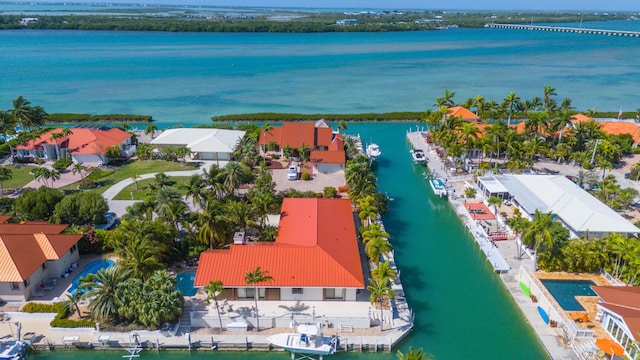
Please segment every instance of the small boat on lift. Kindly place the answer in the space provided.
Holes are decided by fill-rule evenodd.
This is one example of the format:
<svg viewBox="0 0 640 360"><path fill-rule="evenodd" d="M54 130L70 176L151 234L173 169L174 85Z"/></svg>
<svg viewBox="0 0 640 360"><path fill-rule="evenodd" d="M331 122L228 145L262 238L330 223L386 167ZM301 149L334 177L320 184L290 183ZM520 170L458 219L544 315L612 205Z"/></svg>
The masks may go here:
<svg viewBox="0 0 640 360"><path fill-rule="evenodd" d="M331 355L335 353L339 345L339 340L337 336L323 336L316 325L300 325L297 329L298 333L283 333L277 334L267 337L267 341L271 344L291 352L291 360L302 359L315 359L310 356L318 356L318 359L322 360L324 355Z"/></svg>
<svg viewBox="0 0 640 360"><path fill-rule="evenodd" d="M381 151L378 145L374 143L370 144L369 144L366 149L366 154L370 159L374 160L381 156Z"/></svg>
<svg viewBox="0 0 640 360"><path fill-rule="evenodd" d="M0 341L0 359L5 360L19 360L26 359L27 355L28 344L23 341L9 340L11 341Z"/></svg>
<svg viewBox="0 0 640 360"><path fill-rule="evenodd" d="M419 164L426 164L427 160L426 156L423 150L419 149L412 149L411 148L410 153L413 159L414 163Z"/></svg>

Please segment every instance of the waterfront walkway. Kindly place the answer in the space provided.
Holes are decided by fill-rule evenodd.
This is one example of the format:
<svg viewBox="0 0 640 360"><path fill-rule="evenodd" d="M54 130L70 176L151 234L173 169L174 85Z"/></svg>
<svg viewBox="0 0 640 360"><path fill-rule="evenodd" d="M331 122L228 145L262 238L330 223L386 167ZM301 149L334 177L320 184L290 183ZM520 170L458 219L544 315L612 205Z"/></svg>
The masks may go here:
<svg viewBox="0 0 640 360"><path fill-rule="evenodd" d="M422 149L428 157L428 167L433 170L441 172L447 176L447 184L450 195L449 201L479 246L496 272L500 274L500 278L527 320L537 335L549 355L555 360L574 360L578 358L572 348L564 345L559 341L561 335L558 328L552 328L543 321L538 312L537 304L532 302L530 298L523 293L517 279L518 270L522 266L534 267L530 256L521 256L522 251L518 247L515 241L504 241L490 242L484 230L469 214L464 207L465 198L454 194L463 195L465 186L474 186L471 176L453 176L446 168L443 162L432 147L426 142L425 133L420 131L410 131L405 134L412 147ZM573 345L578 346L582 343L575 341Z"/></svg>

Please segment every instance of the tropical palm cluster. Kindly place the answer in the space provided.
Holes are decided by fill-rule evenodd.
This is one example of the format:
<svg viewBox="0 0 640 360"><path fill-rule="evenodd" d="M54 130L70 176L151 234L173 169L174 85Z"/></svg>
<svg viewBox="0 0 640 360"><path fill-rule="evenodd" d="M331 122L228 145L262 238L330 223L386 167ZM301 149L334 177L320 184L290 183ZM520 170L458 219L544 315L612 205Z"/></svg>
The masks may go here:
<svg viewBox="0 0 640 360"><path fill-rule="evenodd" d="M429 125L430 134L433 141L440 143L447 155L456 158L473 154L476 150L482 153L483 161L480 165L481 169L502 166L509 170L531 169L536 160L543 157L561 162L568 161L579 164L586 169L599 168L605 171L610 169L620 160L623 155L631 153L633 148L633 138L630 134L616 135L606 134L596 120L573 122L571 117L577 113L568 98L557 103L555 89L547 85L544 89L543 96L523 101L513 91L499 103L494 100L487 102L483 96L469 99L459 105L475 111L476 115L485 121L481 124L476 124L448 114L449 108L456 104L453 99L456 93L446 90L444 97L438 97L435 102L436 110L427 110L421 120ZM596 112L590 109L586 115ZM516 122L525 126L514 126ZM488 163L483 160L489 158Z"/></svg>
<svg viewBox="0 0 640 360"><path fill-rule="evenodd" d="M377 192L376 180L370 160L365 155L357 155L346 162L345 174L349 195L353 205L357 207L359 217L361 224L359 230L364 247L365 253L372 267L371 275L367 289L370 293L370 302L378 305L380 312L380 319L382 319L385 302L394 297L391 284L396 281L397 272L391 265L389 261L381 261L383 255L392 252L392 246L389 240L390 236L383 228L378 216L387 211L387 199L385 195ZM383 321L379 330L383 331Z"/></svg>
<svg viewBox="0 0 640 360"><path fill-rule="evenodd" d="M533 248L537 267L546 271L585 272L596 272L603 269L624 282L631 285L640 285L640 242L637 238L633 238L615 233L611 233L602 238L589 239L588 236L580 238L569 239L569 231L558 222L554 220L553 214L536 211L531 221L522 217L519 211L515 211L514 216L508 220L509 227L522 239L522 243Z"/></svg>
<svg viewBox="0 0 640 360"><path fill-rule="evenodd" d="M122 325L134 324L156 329L165 322L174 321L180 316L184 299L181 293L176 290L176 279L166 270L155 271L147 278L141 278L119 263L117 265L101 270L82 279L81 283L76 292L67 302L76 304L82 298L90 299L89 306L92 318L105 324Z"/></svg>

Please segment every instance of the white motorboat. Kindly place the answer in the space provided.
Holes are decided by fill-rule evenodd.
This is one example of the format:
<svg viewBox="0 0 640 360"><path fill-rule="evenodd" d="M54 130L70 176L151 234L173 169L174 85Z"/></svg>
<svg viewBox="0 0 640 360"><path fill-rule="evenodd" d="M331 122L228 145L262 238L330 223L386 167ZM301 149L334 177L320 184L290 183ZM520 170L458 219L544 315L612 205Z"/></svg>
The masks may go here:
<svg viewBox="0 0 640 360"><path fill-rule="evenodd" d="M20 341L10 340L12 341L0 341L0 360L17 360L26 359L26 356L28 345L26 342Z"/></svg>
<svg viewBox="0 0 640 360"><path fill-rule="evenodd" d="M442 196L446 196L448 195L445 183L442 179L438 178L431 178L433 179L429 179L429 183L435 194L442 197Z"/></svg>
<svg viewBox="0 0 640 360"><path fill-rule="evenodd" d="M426 156L423 150L419 149L411 149L410 152L413 159L414 163L420 164L424 164L428 161L427 160Z"/></svg>
<svg viewBox="0 0 640 360"><path fill-rule="evenodd" d="M298 333L283 333L277 334L267 337L267 341L272 345L283 348L291 352L291 359L313 359L308 355L315 355L322 359L324 355L331 355L335 353L339 344L339 340L337 336L324 336L322 333L318 334L318 327L314 325L301 325L297 327ZM297 354L301 357L296 358Z"/></svg>
<svg viewBox="0 0 640 360"><path fill-rule="evenodd" d="M373 143L371 144L369 144L366 149L366 155L371 159L375 159L381 156L381 151L378 145Z"/></svg>

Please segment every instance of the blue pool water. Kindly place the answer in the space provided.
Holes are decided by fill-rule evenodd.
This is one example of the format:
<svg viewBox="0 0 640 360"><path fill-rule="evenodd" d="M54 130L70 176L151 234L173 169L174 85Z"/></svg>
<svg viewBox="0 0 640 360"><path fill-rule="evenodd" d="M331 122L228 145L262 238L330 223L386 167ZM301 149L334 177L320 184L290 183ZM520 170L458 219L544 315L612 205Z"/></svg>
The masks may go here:
<svg viewBox="0 0 640 360"><path fill-rule="evenodd" d="M584 311L584 309L576 299L575 296L597 296L590 286L596 284L590 280L548 280L543 279L541 281L562 308L567 311Z"/></svg>
<svg viewBox="0 0 640 360"><path fill-rule="evenodd" d="M182 292L183 296L195 296L198 289L193 286L195 278L195 272L191 271L188 271L177 274L176 278L177 282L177 289Z"/></svg>
<svg viewBox="0 0 640 360"><path fill-rule="evenodd" d="M71 287L68 291L70 294L74 295L76 290L80 284L80 279L88 275L88 274L92 274L97 273L100 269L107 268L113 265L115 261L109 260L97 260L86 265L83 269L81 273L76 276L73 280Z"/></svg>

